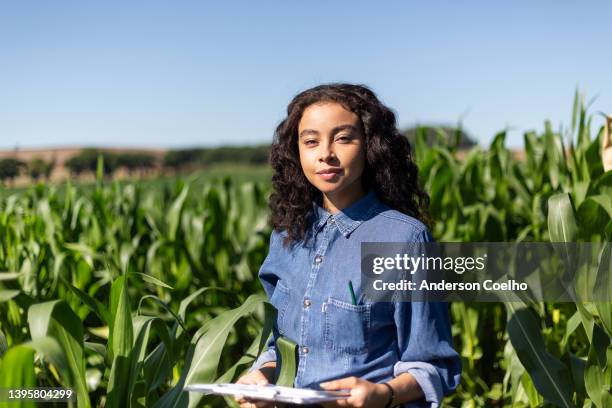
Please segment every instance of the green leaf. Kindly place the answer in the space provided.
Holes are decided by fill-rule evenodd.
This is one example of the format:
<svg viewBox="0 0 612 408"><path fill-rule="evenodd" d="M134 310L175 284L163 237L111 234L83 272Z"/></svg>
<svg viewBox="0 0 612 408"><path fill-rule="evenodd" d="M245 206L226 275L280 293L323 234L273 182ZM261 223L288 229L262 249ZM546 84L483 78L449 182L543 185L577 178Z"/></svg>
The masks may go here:
<svg viewBox="0 0 612 408"><path fill-rule="evenodd" d="M577 120L580 108L580 94L577 88L574 96L574 100L572 110L571 128L573 133L576 130Z"/></svg>
<svg viewBox="0 0 612 408"><path fill-rule="evenodd" d="M0 360L2 357L6 352L8 348L8 345L6 337L2 331L0 329Z"/></svg>
<svg viewBox="0 0 612 408"><path fill-rule="evenodd" d="M612 338L612 253L612 243L608 242L602 244L604 245L598 257L598 267L597 276L595 282L594 293L594 297L598 300L595 304L604 329L609 337Z"/></svg>
<svg viewBox="0 0 612 408"><path fill-rule="evenodd" d="M580 316L580 312L576 311L567 322L566 326L566 330L560 344L562 348L565 348L568 342L569 338L580 325L581 323Z"/></svg>
<svg viewBox="0 0 612 408"><path fill-rule="evenodd" d="M542 397L538 392L534 384L532 379L527 371L524 371L520 379L521 386L527 397L529 402L529 406L534 408L541 407L544 401Z"/></svg>
<svg viewBox="0 0 612 408"><path fill-rule="evenodd" d="M187 184L181 191L177 198L174 201L171 206L167 216L168 224L168 239L173 242L176 238L181 216L183 212L184 206L185 201L188 195L189 190L189 186Z"/></svg>
<svg viewBox="0 0 612 408"><path fill-rule="evenodd" d="M145 359L145 382L148 391L158 388L164 381L170 369L169 359L173 349L168 349L164 343L160 343ZM178 340L184 331L182 326L179 322L185 320L188 306L197 298L200 298L203 293L212 290L226 292L230 292L226 289L217 287L205 287L197 290L181 301L179 307L178 318L172 330L174 334L174 341ZM159 300L164 308L172 312L164 303ZM172 340L170 345L175 344Z"/></svg>
<svg viewBox="0 0 612 408"><path fill-rule="evenodd" d="M607 195L593 195L595 196L590 196L584 201L589 200L593 201L596 203L603 209L604 209L610 219L612 219L612 197L611 197Z"/></svg>
<svg viewBox="0 0 612 408"><path fill-rule="evenodd" d="M293 387L296 373L297 373L297 364L298 356L297 349L298 345L288 338L282 336L277 339L276 346L277 352L279 353L281 362L281 370L276 384L282 386Z"/></svg>
<svg viewBox="0 0 612 408"><path fill-rule="evenodd" d="M179 305L179 310L178 315L180 319L179 321L185 321L187 308L188 308L192 301L201 296L204 292L211 291L219 291L227 293L232 293L225 288L217 287L205 287L197 290L182 300ZM183 326L179 325L176 330L175 339L179 338L183 331Z"/></svg>
<svg viewBox="0 0 612 408"><path fill-rule="evenodd" d="M98 354L103 357L109 366L113 363L107 359L108 355L107 352L106 347L104 344L91 342L84 342L84 345L85 349L90 350Z"/></svg>
<svg viewBox="0 0 612 408"><path fill-rule="evenodd" d="M565 163L562 149L560 136L553 133L551 127L550 122L546 121L544 138L546 147L546 151L548 168L548 173L553 191L558 189L561 179L561 170Z"/></svg>
<svg viewBox="0 0 612 408"><path fill-rule="evenodd" d="M127 282L122 274L116 281L113 286L119 293L114 324L111 334L112 341L113 363L109 377L107 392L108 396L107 407L120 407L125 406L130 399L129 390L131 366L130 361L130 354L133 348L133 327L127 287Z"/></svg>
<svg viewBox="0 0 612 408"><path fill-rule="evenodd" d="M610 396L610 384L612 384L612 379L610 375L612 371L612 367L605 368L606 364L606 349L610 340L602 329L596 324L593 331L593 340L590 347L586 366L584 374L586 392L597 407L608 408L607 401Z"/></svg>
<svg viewBox="0 0 612 408"><path fill-rule="evenodd" d="M66 356L58 341L54 338L49 336L44 336L22 344L24 346L30 347L40 355L46 358L60 373L65 387L71 387L74 382L72 373L71 373Z"/></svg>
<svg viewBox="0 0 612 408"><path fill-rule="evenodd" d="M0 362L0 388L34 388L36 385L36 378L34 370L34 352L30 347L19 345L10 348ZM20 400L14 403L0 402L0 408L11 408L15 407L24 408L35 408L37 403L25 400Z"/></svg>
<svg viewBox="0 0 612 408"><path fill-rule="evenodd" d="M88 306L102 321L104 323L108 325L111 323L111 317L109 312L103 304L78 288L73 285L64 278L60 277L61 280L67 288L69 288L78 298L82 300L84 304Z"/></svg>
<svg viewBox="0 0 612 408"><path fill-rule="evenodd" d="M140 313L141 306L144 301L148 299L150 299L161 306L174 317L178 324L184 329L186 329L183 320L164 302L156 296L152 295L145 295L140 299L138 307L138 312Z"/></svg>
<svg viewBox="0 0 612 408"><path fill-rule="evenodd" d="M104 157L102 154L98 154L97 160L96 173L96 187L97 191L100 191L102 187L104 172Z"/></svg>
<svg viewBox="0 0 612 408"><path fill-rule="evenodd" d="M578 357L571 353L569 356L570 365L572 376L573 381L577 394L583 399L586 395L586 390L585 385L584 374L586 366L586 361L583 359Z"/></svg>
<svg viewBox="0 0 612 408"><path fill-rule="evenodd" d="M146 387L149 392L158 388L164 383L171 370L170 357L167 347L163 343L159 343L155 348L145 359L144 364L144 375Z"/></svg>
<svg viewBox="0 0 612 408"><path fill-rule="evenodd" d="M83 350L83 328L81 320L63 300L57 300L31 305L28 311L28 320L33 341L48 336L54 338L58 341L65 353L67 362L71 375L72 385L77 392L77 407L91 407L85 379L85 364Z"/></svg>
<svg viewBox="0 0 612 408"><path fill-rule="evenodd" d="M134 346L130 353L129 359L130 363L129 380L127 391L126 393L131 401L135 397L134 392L136 384L138 379L143 377L142 370L144 366L146 351L150 336L151 330L155 330L162 340L167 349L172 349L171 339L166 326L162 320L156 317L144 316L136 316L134 319L134 325L135 341Z"/></svg>
<svg viewBox="0 0 612 408"><path fill-rule="evenodd" d="M568 193L552 195L548 201L548 226L551 242L575 242L578 230L573 208Z"/></svg>
<svg viewBox="0 0 612 408"><path fill-rule="evenodd" d="M266 339L271 335L273 320L276 316L276 312L274 308L266 308L266 320L263 328L258 334L242 357L227 371L215 381L217 383L230 382L235 379L238 367L245 365L251 365L255 361L257 357L263 350L267 343Z"/></svg>
<svg viewBox="0 0 612 408"><path fill-rule="evenodd" d="M160 280L154 277L153 276L138 272L132 272L132 274L139 276L145 281L152 284L163 287L173 290L174 288Z"/></svg>
<svg viewBox="0 0 612 408"><path fill-rule="evenodd" d="M208 325L208 330L205 331L202 336L196 339L194 335L195 347L195 357L187 374L185 383L189 384L202 381L209 381L214 379L214 376L221 353L229 332L238 319L252 313L255 308L262 302L266 301L267 297L261 293L256 295L251 295L242 305L235 309L228 310L211 320Z"/></svg>
<svg viewBox="0 0 612 408"><path fill-rule="evenodd" d="M263 301L264 305L268 305L266 296L262 294L250 295L243 304L237 308L226 311L209 321L197 332L192 341L185 360L185 367L177 385L156 402L154 407L159 408L164 407L195 407L203 396L199 393L183 393L182 390L185 384L201 382L205 383L214 381L222 351L230 331L237 320L251 313Z"/></svg>
<svg viewBox="0 0 612 408"><path fill-rule="evenodd" d="M22 274L23 273L17 272L0 272L0 282L3 281L15 280L19 278Z"/></svg>
<svg viewBox="0 0 612 408"><path fill-rule="evenodd" d="M116 281L118 294L119 294L116 310L114 324L111 336L113 337L113 354L127 356L132 349L133 341L133 329L131 317L131 313L127 281L124 276L120 276Z"/></svg>
<svg viewBox="0 0 612 408"><path fill-rule="evenodd" d="M268 331L264 330L260 331L247 350L239 360L229 369L216 380L213 382L218 383L222 383L233 382L236 376L236 373L241 366L247 365L251 366L256 359L256 355L262 350L262 346L266 344L265 340L270 333L270 328ZM228 406L238 406L233 398L234 397L224 397Z"/></svg>
<svg viewBox="0 0 612 408"><path fill-rule="evenodd" d="M125 278L124 274L118 278L114 280L111 286L110 297L110 303L109 307L111 320L109 327L111 334L115 325L115 316L117 316L119 300L124 286ZM108 349L110 354L113 355L113 335L109 336Z"/></svg>
<svg viewBox="0 0 612 408"><path fill-rule="evenodd" d="M576 305L577 311L580 315L581 320L588 339L590 343L592 340L592 336L594 324L594 318L592 313L588 310L583 302L578 302L574 304Z"/></svg>
<svg viewBox="0 0 612 408"><path fill-rule="evenodd" d="M549 402L565 407L573 407L572 398L572 383L570 374L562 362L548 352L541 334L538 319L532 310L525 308L517 309L513 303L507 302L507 306L509 311L508 332L511 341L521 362L529 374L538 392Z"/></svg>
<svg viewBox="0 0 612 408"><path fill-rule="evenodd" d="M596 237L603 235L602 230L605 225L612 220L612 198L602 194L587 197L578 208L577 214L581 232L581 235L587 240L600 240Z"/></svg>
<svg viewBox="0 0 612 408"><path fill-rule="evenodd" d="M64 243L64 247L72 251L81 255L85 259L89 258L96 259L103 259L102 255L98 254L94 249L87 245L82 243Z"/></svg>
<svg viewBox="0 0 612 408"><path fill-rule="evenodd" d="M19 295L22 292L19 290L12 290L0 289L0 303L2 303L12 299Z"/></svg>

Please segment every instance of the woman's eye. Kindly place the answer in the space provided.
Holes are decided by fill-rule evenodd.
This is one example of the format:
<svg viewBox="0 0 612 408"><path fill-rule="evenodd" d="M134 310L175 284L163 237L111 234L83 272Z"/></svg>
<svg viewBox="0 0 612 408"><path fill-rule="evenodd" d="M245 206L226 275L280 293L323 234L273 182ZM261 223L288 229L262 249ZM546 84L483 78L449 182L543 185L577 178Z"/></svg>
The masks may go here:
<svg viewBox="0 0 612 408"><path fill-rule="evenodd" d="M350 137L348 136L339 136L337 139L336 137L336 141L340 141L345 142L350 141Z"/></svg>
<svg viewBox="0 0 612 408"><path fill-rule="evenodd" d="M304 144L307 145L311 145L316 144L316 141L314 140L308 140L304 141Z"/></svg>

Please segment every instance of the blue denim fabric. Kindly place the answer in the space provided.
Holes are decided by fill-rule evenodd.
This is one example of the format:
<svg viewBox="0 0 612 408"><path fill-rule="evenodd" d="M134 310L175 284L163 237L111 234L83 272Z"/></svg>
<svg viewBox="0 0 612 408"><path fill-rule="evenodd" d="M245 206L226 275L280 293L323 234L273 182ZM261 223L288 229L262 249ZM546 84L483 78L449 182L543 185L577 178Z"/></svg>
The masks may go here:
<svg viewBox="0 0 612 408"><path fill-rule="evenodd" d="M411 373L422 388L425 397L419 401L405 404L401 407L438 407L444 395L454 390L460 381L461 367L460 357L453 348L448 303L428 302L372 302L364 300L361 295L361 242L432 242L433 238L425 225L416 219L392 209L380 202L371 190L366 196L334 215L324 210L318 202L314 202L309 234L304 241L285 248L282 242L287 233L274 231L271 236L269 253L259 270L259 278L270 301L278 311L276 323L266 349L248 371L257 369L267 362L276 360L274 341L280 335L288 337L299 345L299 361L294 387L318 388L320 382L351 376L356 376L375 383L387 381L405 372ZM353 306L348 284L351 279L357 298L357 304Z"/></svg>

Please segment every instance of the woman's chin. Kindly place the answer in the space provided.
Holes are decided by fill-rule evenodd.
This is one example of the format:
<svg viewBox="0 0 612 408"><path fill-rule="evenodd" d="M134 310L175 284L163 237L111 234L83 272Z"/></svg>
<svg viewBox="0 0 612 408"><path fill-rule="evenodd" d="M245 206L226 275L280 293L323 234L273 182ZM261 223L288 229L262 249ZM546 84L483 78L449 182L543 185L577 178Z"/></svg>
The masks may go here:
<svg viewBox="0 0 612 408"><path fill-rule="evenodd" d="M321 180L317 180L313 184L311 180L311 183L315 188L323 193L327 194L328 193L332 193L341 189L341 184L342 186L341 180L336 179L334 180L325 181Z"/></svg>

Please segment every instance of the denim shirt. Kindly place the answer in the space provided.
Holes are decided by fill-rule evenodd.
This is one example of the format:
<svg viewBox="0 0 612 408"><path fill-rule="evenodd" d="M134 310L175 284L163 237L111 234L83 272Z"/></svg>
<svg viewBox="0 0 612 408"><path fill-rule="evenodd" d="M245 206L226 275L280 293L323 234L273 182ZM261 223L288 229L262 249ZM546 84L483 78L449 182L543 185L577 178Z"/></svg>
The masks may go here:
<svg viewBox="0 0 612 408"><path fill-rule="evenodd" d="M460 357L453 347L448 307L448 303L430 302L370 302L361 297L361 242L431 242L433 238L425 225L415 218L392 209L379 201L374 192L370 192L345 209L332 215L314 201L310 227L310 238L285 248L282 244L286 231L272 231L269 252L259 271L259 278L270 301L278 311L273 333L265 348L248 372L260 368L265 362L276 361L275 339L280 335L286 336L298 344L298 366L294 386L319 389L320 382L351 376L356 376L374 383L388 381L405 372L412 374L424 393L424 398L400 406L405 407L439 407L444 395L453 391L460 381L461 369ZM351 279L358 304L353 304L348 284Z"/></svg>

